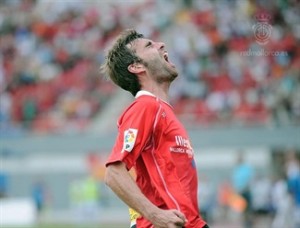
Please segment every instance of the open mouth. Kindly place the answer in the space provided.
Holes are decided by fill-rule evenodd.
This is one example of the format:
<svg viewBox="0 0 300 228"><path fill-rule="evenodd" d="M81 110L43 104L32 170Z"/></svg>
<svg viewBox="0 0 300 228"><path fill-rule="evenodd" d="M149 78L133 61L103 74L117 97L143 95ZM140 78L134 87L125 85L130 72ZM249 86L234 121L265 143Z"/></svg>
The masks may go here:
<svg viewBox="0 0 300 228"><path fill-rule="evenodd" d="M169 61L169 57L167 52L164 52L163 57L166 62L173 67L175 67L175 65L171 62Z"/></svg>

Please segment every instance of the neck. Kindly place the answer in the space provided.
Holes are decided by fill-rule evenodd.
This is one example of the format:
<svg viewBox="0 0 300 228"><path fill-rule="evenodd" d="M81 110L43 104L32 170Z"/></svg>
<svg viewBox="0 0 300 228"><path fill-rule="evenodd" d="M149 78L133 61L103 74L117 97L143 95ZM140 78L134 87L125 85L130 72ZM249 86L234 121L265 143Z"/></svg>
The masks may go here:
<svg viewBox="0 0 300 228"><path fill-rule="evenodd" d="M159 85L155 84L150 85L152 84L146 86L142 86L142 90L145 90L153 94L157 97L167 102L169 102L169 98L168 94L170 83L166 84L167 83L163 83Z"/></svg>
<svg viewBox="0 0 300 228"><path fill-rule="evenodd" d="M139 80L141 85L141 90L143 90L147 91L151 93L162 100L169 103L169 97L168 92L169 94L169 88L172 81L166 77L165 76L166 80L161 80L159 81L156 79L160 77L152 75L146 71L139 74L137 74Z"/></svg>

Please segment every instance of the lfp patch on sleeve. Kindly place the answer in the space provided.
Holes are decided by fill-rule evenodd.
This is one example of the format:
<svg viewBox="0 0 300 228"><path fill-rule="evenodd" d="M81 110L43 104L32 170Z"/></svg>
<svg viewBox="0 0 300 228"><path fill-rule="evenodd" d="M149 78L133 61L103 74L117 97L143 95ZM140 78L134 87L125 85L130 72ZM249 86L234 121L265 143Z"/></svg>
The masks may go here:
<svg viewBox="0 0 300 228"><path fill-rule="evenodd" d="M134 146L137 136L138 130L136 129L129 128L129 129L124 131L124 140L122 152L127 151L127 152L131 152Z"/></svg>

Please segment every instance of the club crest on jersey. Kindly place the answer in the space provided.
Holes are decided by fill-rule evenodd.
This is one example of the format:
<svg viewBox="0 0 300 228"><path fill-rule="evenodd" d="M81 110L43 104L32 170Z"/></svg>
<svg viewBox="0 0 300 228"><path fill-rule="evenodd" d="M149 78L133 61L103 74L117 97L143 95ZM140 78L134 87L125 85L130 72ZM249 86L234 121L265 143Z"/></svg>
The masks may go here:
<svg viewBox="0 0 300 228"><path fill-rule="evenodd" d="M123 148L122 152L127 151L127 152L131 152L134 146L137 136L138 130L136 129L129 128L129 129L124 131L124 139Z"/></svg>

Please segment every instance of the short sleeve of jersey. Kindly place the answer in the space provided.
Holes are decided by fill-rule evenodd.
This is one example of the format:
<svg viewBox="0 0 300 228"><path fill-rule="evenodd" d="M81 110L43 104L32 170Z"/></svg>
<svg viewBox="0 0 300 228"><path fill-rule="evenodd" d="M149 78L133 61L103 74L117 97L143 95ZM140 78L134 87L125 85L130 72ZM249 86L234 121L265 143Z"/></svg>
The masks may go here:
<svg viewBox="0 0 300 228"><path fill-rule="evenodd" d="M151 139L154 123L159 110L159 104L156 100L156 98L145 96L144 97L138 98L123 114L120 118L118 124L118 135L114 146L111 154L106 164L107 167L110 164L118 161L122 161L126 164L128 171L133 166L140 155Z"/></svg>

